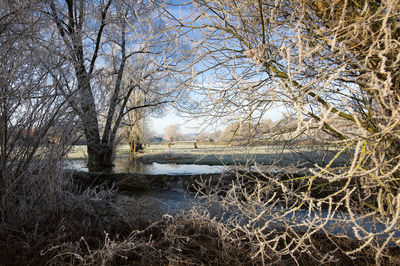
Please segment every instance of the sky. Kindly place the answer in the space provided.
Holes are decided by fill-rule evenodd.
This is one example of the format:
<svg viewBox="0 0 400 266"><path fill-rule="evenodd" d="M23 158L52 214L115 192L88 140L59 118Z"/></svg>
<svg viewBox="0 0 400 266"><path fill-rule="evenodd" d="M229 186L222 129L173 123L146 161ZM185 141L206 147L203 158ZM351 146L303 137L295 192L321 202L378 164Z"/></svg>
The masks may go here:
<svg viewBox="0 0 400 266"><path fill-rule="evenodd" d="M206 131L223 130L227 125L216 125L214 124L212 128L207 128L204 124L202 120L189 119L181 117L175 110L171 109L164 116L155 118L155 116L148 120L148 125L151 131L157 135L161 135L165 134L165 128L170 125L178 124L180 127L181 133L186 134L199 133L202 129L206 128ZM188 5L182 6L178 5L188 1L184 1L170 0L171 3L178 4L175 6L169 6L168 9L175 17L182 18L188 16L190 13ZM276 121L280 119L285 111L284 109L279 107L275 107L267 113L264 117L266 119L271 119L272 121Z"/></svg>
<svg viewBox="0 0 400 266"><path fill-rule="evenodd" d="M152 131L158 135L162 135L165 134L165 128L170 125L174 125L176 124L180 125L180 127L181 133L186 134L190 134L198 132L197 128L201 125L201 121L197 120L188 121L187 118L183 118L177 115L177 113L171 110L169 113L164 116L155 118L153 116L149 121L149 126L151 130Z"/></svg>
<svg viewBox="0 0 400 266"><path fill-rule="evenodd" d="M199 133L204 127L204 122L199 119L191 119L180 117L178 113L174 110L170 110L167 114L161 117L154 117L150 118L149 123L149 129L157 135L161 135L165 134L165 128L170 125L174 125L176 124L180 125L181 133L186 134L192 134ZM275 107L268 111L268 113L263 117L266 119L271 119L272 121L276 121L282 118L286 110L281 107ZM213 131L217 129L220 130L224 130L226 126L221 124L208 129L209 131Z"/></svg>

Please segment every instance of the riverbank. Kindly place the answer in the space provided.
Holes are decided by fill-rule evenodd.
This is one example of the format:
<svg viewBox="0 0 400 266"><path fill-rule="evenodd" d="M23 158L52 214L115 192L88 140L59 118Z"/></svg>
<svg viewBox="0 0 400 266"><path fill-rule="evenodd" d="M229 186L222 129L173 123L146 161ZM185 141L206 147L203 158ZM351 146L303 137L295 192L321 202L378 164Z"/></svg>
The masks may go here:
<svg viewBox="0 0 400 266"><path fill-rule="evenodd" d="M272 180L279 180L301 195L307 190L309 180L305 175L290 176L286 173L262 173L231 172L223 174L196 175L182 176L92 173L72 171L65 171L63 181L71 177L73 186L68 185L57 205L58 209L51 208L42 213L40 223L30 223L28 217L19 230L0 227L0 265L7 265L152 265L205 265L209 264L226 265L289 265L297 263L307 265L358 265L374 264L377 250L371 245L361 248L366 240L351 239L342 235L334 235L322 230L319 224L323 219L316 217L299 220L299 224L290 216L275 210L271 213L267 213L274 204L270 199L279 199L280 203L285 204L285 197L290 196L283 186L273 184ZM190 185L196 190L204 193L204 205L189 205L159 217L153 216L154 206L142 197L131 197L131 193L142 194L145 188L157 194L159 188L182 189ZM399 248L387 246L381 251L380 264L394 265L400 262ZM332 182L323 183L318 179L313 179L319 189L312 190L308 197L323 197L329 187L332 192L337 190ZM210 208L214 202L226 209L214 214ZM153 200L159 204L168 204L169 194L165 194L164 198ZM121 193L130 200L122 199L130 205L128 211L121 201ZM115 184L121 192L112 189ZM270 223L269 227L263 227L263 223ZM228 212L237 214L225 217ZM262 181L261 185L257 185L256 179ZM183 202L181 198L171 200ZM304 222L308 223L310 227L306 228ZM289 177L294 182L288 183ZM288 202L289 206L296 202ZM277 223L280 227L272 226Z"/></svg>
<svg viewBox="0 0 400 266"><path fill-rule="evenodd" d="M119 238L106 238L100 242L104 246L90 246L90 250L82 248L82 241L59 248L55 254L64 261L82 262L92 259L97 262L104 261L112 265L132 263L142 265L157 263L187 265L193 264L250 265L266 263L279 265L296 263L312 265L329 264L370 264L377 263L375 255L379 254L379 264L400 264L399 249L394 242L398 237L397 225L390 222L383 213L365 216L363 211L369 214L374 211L371 207L378 200L372 196L361 198L357 191L360 187L357 177L337 178L344 169L331 167L323 176L313 174L314 168L292 168L292 173L283 168L282 160L269 167L270 171L248 171L240 170L209 174L185 175L118 173L93 173L75 172L82 176L74 179L81 187L85 187L85 183L78 180L87 180L86 186L109 187L116 187L120 190L111 200L126 211L128 219L135 225L129 235L119 233ZM199 164L199 157L208 158L210 164L218 158L223 158L220 162L227 163L227 156L246 159L244 164L248 166L255 161L247 158L260 158L265 164L265 155L272 157L270 153L253 150L253 153L239 151L234 154L209 154L168 150L164 151L139 154L135 161L166 163L186 163ZM191 205L191 200L177 195L173 190L178 190L181 196L186 191L198 192L207 205ZM329 161L329 151L322 155L313 151L302 151L302 153ZM171 203L182 202L172 213L160 207ZM209 207L218 205L219 210L215 212ZM118 157L127 159L126 155L116 153ZM298 160L297 153L293 159ZM286 157L289 153L282 153Z"/></svg>
<svg viewBox="0 0 400 266"><path fill-rule="evenodd" d="M258 247L258 241L244 231L236 230L202 213L201 208L174 216L167 216L142 230L134 231L128 236L122 236L115 238L110 235L106 235L105 240L99 243L99 247L89 246L83 240L51 250L57 255L52 262L57 265L68 263L75 265L82 264L95 265L99 264L106 265L295 265L375 265L374 255L376 251L367 246L356 255L350 256L346 252L356 249L363 243L356 240L319 233L303 238L301 248L289 253L285 247L297 242L297 238L306 236L308 232L299 232L295 235L276 230L264 230L259 233L265 236L263 241L272 243L262 248ZM399 262L398 257L398 250L389 248L385 250L386 258L380 261L382 265L394 265ZM280 236L286 234L285 239L273 245Z"/></svg>
<svg viewBox="0 0 400 266"><path fill-rule="evenodd" d="M281 167L289 165L297 165L300 167L314 167L316 164L322 166L331 163L331 167L338 167L348 164L350 155L342 153L339 157L335 158L338 147L327 147L311 146L257 146L251 147L203 144L199 144L197 149L190 142L183 144L176 144L170 147L166 144L152 144L148 146L141 152L132 157L129 153L128 145L121 145L116 148L114 164L122 168L127 169L137 162L145 164L157 163L162 164L175 164L221 166L226 165L226 166L239 165L243 166L262 165L275 165ZM73 146L65 159L69 161L82 161L86 159L86 146Z"/></svg>
<svg viewBox="0 0 400 266"><path fill-rule="evenodd" d="M263 193L267 193L276 197L287 197L287 187L289 187L297 193L307 195L315 200L331 197L334 202L339 202L345 192L337 193L344 186L351 188L357 187L356 180L338 180L330 181L327 179L313 176L310 172L303 169L302 171L292 171L296 169L291 168L290 171L282 171L266 172L235 170L225 171L220 173L202 174L186 174L175 175L157 174L153 175L149 174L123 173L91 173L83 171L69 171L76 183L83 187L87 187L99 185L107 185L111 187L116 187L119 191L136 192L154 191L162 189L173 190L180 190L190 192L200 192L207 195L211 191L216 192L221 195L225 195L233 187L238 187L245 186L246 192L251 194L259 186L265 186L266 188ZM321 203L320 207L327 208L345 209L347 207L341 204L331 206L327 203ZM301 209L309 209L308 203L303 203ZM313 183L313 187L309 187L310 179ZM286 201L287 206L291 201ZM352 199L357 201L357 198Z"/></svg>

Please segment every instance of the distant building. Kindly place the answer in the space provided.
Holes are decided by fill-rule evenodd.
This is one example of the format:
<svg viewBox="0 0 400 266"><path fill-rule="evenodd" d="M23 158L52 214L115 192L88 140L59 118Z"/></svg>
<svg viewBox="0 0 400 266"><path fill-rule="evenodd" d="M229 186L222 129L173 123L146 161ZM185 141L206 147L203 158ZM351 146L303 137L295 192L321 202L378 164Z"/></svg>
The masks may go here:
<svg viewBox="0 0 400 266"><path fill-rule="evenodd" d="M161 137L158 137L156 136L149 139L150 143L158 143L166 141Z"/></svg>

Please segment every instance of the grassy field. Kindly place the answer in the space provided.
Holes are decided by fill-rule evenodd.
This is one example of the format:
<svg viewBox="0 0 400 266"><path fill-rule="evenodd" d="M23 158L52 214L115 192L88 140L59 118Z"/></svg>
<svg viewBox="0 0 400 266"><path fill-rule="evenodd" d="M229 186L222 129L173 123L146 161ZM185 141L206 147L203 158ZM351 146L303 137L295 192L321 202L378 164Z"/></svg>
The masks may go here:
<svg viewBox="0 0 400 266"><path fill-rule="evenodd" d="M238 146L231 146L220 144L198 143L196 149L193 142L187 142L185 143L176 143L170 147L165 143L152 144L146 147L143 152L137 154L135 158L145 163L150 163L154 162L161 163L194 164L219 165L250 164L272 164L276 162L282 165L291 164L299 162L306 165L323 164L328 162L332 158L336 150L332 147L324 152L313 146L293 146L289 147L279 146L256 146L252 147ZM86 146L73 146L66 158L70 160L85 159L87 156ZM129 149L128 145L118 145L116 152L116 158L125 158L129 156ZM341 164L345 162L347 158L339 158L336 164Z"/></svg>

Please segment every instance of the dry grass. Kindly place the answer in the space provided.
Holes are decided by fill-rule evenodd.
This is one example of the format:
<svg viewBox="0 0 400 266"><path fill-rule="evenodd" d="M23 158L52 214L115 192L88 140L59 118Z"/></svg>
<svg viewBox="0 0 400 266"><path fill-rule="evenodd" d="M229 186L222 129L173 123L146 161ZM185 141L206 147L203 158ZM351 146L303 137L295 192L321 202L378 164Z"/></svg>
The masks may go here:
<svg viewBox="0 0 400 266"><path fill-rule="evenodd" d="M319 265L323 264L338 265L366 265L375 263L373 250L367 248L355 256L346 255L346 250L354 249L360 244L358 241L321 234L317 234L303 240L302 249L285 254L276 250L284 251L288 242L296 241L307 233L300 232L296 235L287 234L286 238L281 240L274 248L269 247L267 243L284 234L286 231L272 230L263 230L265 245L260 253L260 239L248 234L243 230L231 227L224 222L211 217L205 209L194 208L186 212L174 217L166 215L163 219L150 225L143 230L133 232L127 237L112 238L108 233L103 238L102 244L98 248L94 248L88 242L86 238L82 238L78 241L66 243L52 247L45 252L48 257L53 256L47 264L52 265L62 265L67 264L78 265L293 265L297 264L304 265ZM386 264L400 262L393 256L380 262Z"/></svg>
<svg viewBox="0 0 400 266"><path fill-rule="evenodd" d="M330 188L336 184L326 176L323 183L319 183L320 178L312 179L314 186L309 189L310 177L279 172L272 175L260 173L252 176L242 171L237 171L237 179L206 188L207 182L198 184L200 192L208 191L203 197L212 205L205 207L197 207L174 216L167 216L151 224L139 213L127 213L115 202L117 190L105 185L90 187L84 186L63 170L59 162L46 160L34 165L21 177L17 185L9 187L13 189L6 201L3 195L2 222L0 226L0 264L37 265L43 264L50 265L200 265L206 264L225 265L278 265L305 264L309 265L332 264L399 264L399 249L377 241L378 234L371 234L357 240L332 235L321 226L322 218L294 221L284 212L294 212L301 207L320 211L324 208L331 208L331 220L335 220L334 213L344 208L349 211L357 209L356 182L350 182L347 187L353 194L343 190L336 198L324 199L325 195L317 189L323 187L328 194L335 193L335 189L327 191L326 183ZM165 158L183 159L186 155L170 153ZM286 211L278 211L270 206L284 207ZM396 224L389 233L395 232ZM389 240L396 240L393 234ZM344 186L339 182L338 189ZM373 218L380 221L378 216Z"/></svg>
<svg viewBox="0 0 400 266"><path fill-rule="evenodd" d="M130 220L125 211L115 204L116 189L105 186L84 187L75 181L70 173L66 173L61 167L61 164L50 160L41 162L19 178L18 185L10 186L11 191L7 194L2 194L2 206L0 214L0 248L1 252L0 265L35 265L42 264L47 260L47 256L41 256L41 250L58 243L78 240L82 236L89 236L95 243L97 236L106 231L112 234L130 232L134 221Z"/></svg>
<svg viewBox="0 0 400 266"><path fill-rule="evenodd" d="M207 216L201 215L196 211L192 210L192 212L174 218L170 216L166 216L160 221L152 224L142 231L134 231L125 239L113 239L112 241L108 235L105 236L104 245L98 249L91 249L86 240L82 239L78 242L60 245L55 247L48 251L58 254L50 261L50 265L60 265L64 263L95 265L122 265L126 264L143 265L202 265L206 264L225 265L232 263L236 265L249 264L256 261L250 257L247 246L240 242L236 241L236 237L231 236L232 232L221 223L211 219Z"/></svg>
<svg viewBox="0 0 400 266"><path fill-rule="evenodd" d="M86 188L77 186L69 176L60 171L60 180L64 180L62 189L58 190L58 197L52 197L52 204L50 209L50 202L36 208L32 207L34 212L42 210L39 216L18 225L3 222L0 232L0 264L39 265L204 265L288 265L296 264L307 265L329 264L334 265L363 265L376 263L389 264L399 263L399 249L385 247L378 257L373 245L368 245L360 249L365 242L320 232L313 232L317 223L310 223L308 229L303 230L289 222L286 217L278 213L266 215L266 200L274 197L266 195L272 191L268 191L254 180L252 189L245 180L240 178L229 186L215 187L204 197L219 210L210 213L214 208L204 207L196 207L173 216L166 215L160 220L148 225L133 213L129 218L114 202L116 191L105 186ZM275 223L280 223L281 227L265 227L261 224L271 221ZM222 219L221 210L232 214ZM283 193L279 201L284 201ZM255 198L249 195L262 195ZM351 254L355 249L360 251Z"/></svg>

